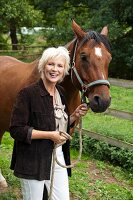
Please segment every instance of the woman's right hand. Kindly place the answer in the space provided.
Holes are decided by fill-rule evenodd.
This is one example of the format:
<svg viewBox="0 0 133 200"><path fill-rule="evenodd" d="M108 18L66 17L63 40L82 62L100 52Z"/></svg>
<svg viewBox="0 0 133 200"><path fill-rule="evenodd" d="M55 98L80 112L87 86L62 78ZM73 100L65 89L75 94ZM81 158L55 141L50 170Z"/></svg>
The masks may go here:
<svg viewBox="0 0 133 200"><path fill-rule="evenodd" d="M59 144L63 142L66 142L67 138L65 136L61 135L59 131L51 131L50 134L50 138L54 143Z"/></svg>

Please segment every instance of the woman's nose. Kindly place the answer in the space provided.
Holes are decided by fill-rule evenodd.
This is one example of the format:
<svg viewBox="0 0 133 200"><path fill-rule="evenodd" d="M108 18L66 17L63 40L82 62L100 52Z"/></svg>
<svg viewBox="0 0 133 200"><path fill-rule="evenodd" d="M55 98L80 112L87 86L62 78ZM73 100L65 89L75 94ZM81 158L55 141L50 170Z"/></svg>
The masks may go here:
<svg viewBox="0 0 133 200"><path fill-rule="evenodd" d="M53 65L52 69L55 71L57 70L57 65Z"/></svg>

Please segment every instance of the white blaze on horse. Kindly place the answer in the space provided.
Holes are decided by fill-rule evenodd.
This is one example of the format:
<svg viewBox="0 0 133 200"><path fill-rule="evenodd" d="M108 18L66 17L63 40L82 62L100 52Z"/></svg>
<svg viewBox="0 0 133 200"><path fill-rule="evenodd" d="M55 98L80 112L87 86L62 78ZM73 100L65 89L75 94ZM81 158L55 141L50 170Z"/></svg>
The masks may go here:
<svg viewBox="0 0 133 200"><path fill-rule="evenodd" d="M90 108L94 112L103 112L109 107L111 99L109 91L108 72L108 66L110 62L111 58L110 47L107 37L108 32L108 28L104 27L100 34L94 31L90 31L86 32L74 21L72 23L72 28L75 34L75 38L70 42L66 46L70 52L71 64L71 68L69 73L61 84L66 92L66 96L70 113L72 113L75 109L81 102L79 91L81 91L84 98L88 98ZM31 63L25 63L18 60L12 57L6 56L0 56L0 119L0 140L2 140L3 133L9 130L9 125L11 112L13 104L17 95L21 88L32 83L36 81L40 78L37 68L39 58Z"/></svg>

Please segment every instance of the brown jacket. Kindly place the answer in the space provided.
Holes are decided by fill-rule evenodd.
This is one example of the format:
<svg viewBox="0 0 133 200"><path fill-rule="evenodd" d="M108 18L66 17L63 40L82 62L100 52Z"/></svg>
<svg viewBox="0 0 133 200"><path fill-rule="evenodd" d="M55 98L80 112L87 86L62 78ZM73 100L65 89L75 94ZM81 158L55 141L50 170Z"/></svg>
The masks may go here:
<svg viewBox="0 0 133 200"><path fill-rule="evenodd" d="M23 178L41 180L50 180L50 174L52 154L53 148L54 146L52 141L48 139L41 139L31 140L31 133L33 128L38 130L51 131L55 131L55 121L54 114L53 101L52 97L45 88L41 78L39 81L21 90L19 93L13 108L10 125L10 133L12 138L13 136L14 140L14 145L11 163L11 167L10 168L14 170L14 174L18 177ZM65 159L66 165L70 164L70 160L69 141L67 141L63 146L63 151ZM66 107L66 112L69 116L67 107L65 99L60 86L56 86L60 94L62 102ZM68 175L71 175L71 171L72 170L68 169ZM67 130L69 133L69 125ZM69 118L68 123L69 123Z"/></svg>

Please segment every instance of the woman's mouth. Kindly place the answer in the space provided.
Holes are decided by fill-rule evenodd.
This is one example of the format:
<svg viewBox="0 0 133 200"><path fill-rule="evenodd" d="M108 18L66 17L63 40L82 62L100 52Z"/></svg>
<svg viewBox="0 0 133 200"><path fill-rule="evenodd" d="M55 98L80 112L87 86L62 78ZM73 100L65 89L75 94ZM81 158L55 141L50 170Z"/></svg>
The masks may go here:
<svg viewBox="0 0 133 200"><path fill-rule="evenodd" d="M57 78L59 76L57 74L53 73L49 73L51 78Z"/></svg>

